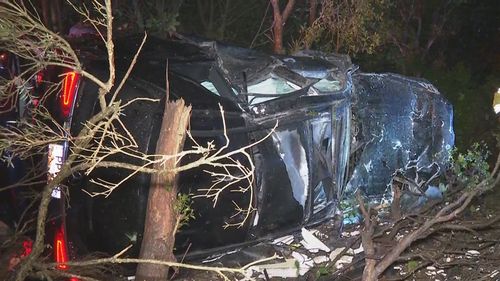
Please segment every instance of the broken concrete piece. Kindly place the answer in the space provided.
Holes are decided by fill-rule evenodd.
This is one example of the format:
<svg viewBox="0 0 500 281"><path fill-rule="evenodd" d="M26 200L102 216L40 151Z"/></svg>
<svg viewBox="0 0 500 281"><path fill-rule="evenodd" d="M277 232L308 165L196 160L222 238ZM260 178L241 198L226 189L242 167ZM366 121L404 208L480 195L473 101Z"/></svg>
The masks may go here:
<svg viewBox="0 0 500 281"><path fill-rule="evenodd" d="M284 236L277 238L272 241L272 244L277 245L283 245L281 244L290 245L294 240L294 239L293 235L288 235Z"/></svg>
<svg viewBox="0 0 500 281"><path fill-rule="evenodd" d="M327 246L317 238L308 230L304 228L303 227L301 231L303 239L300 243L309 251L313 253L315 253L319 251L320 250L327 252L331 251L329 247Z"/></svg>
<svg viewBox="0 0 500 281"><path fill-rule="evenodd" d="M358 254L362 252L364 252L364 249L361 243L360 246L356 249L353 250L354 255L355 254Z"/></svg>
<svg viewBox="0 0 500 281"><path fill-rule="evenodd" d="M292 252L292 257L294 258L287 259L283 262L279 263L268 264L264 264L252 266L247 269L246 278L250 278L248 280L254 280L250 277L255 273L259 273L259 278L264 278L263 270L266 270L268 277L295 278L303 275L309 271L314 265L314 261L306 255L296 252Z"/></svg>
<svg viewBox="0 0 500 281"><path fill-rule="evenodd" d="M292 252L292 258L293 256L298 263L299 265L299 267L306 268L306 267L310 268L314 266L314 263L312 259L304 254L303 254L296 252Z"/></svg>
<svg viewBox="0 0 500 281"><path fill-rule="evenodd" d="M345 247L341 247L339 248L338 248L332 251L329 256L330 260L334 260L343 250L344 252Z"/></svg>
<svg viewBox="0 0 500 281"><path fill-rule="evenodd" d="M343 264L348 264L352 263L353 258L352 256L344 255L335 263L335 267L338 269L342 268L345 265Z"/></svg>
<svg viewBox="0 0 500 281"><path fill-rule="evenodd" d="M348 264L352 263L353 257L351 256L345 255L341 257L337 262L338 263L343 263Z"/></svg>
<svg viewBox="0 0 500 281"><path fill-rule="evenodd" d="M300 268L297 268L296 261L295 259L285 259L285 261L280 263L270 264L264 264L260 265L252 266L247 270L250 276L255 272L258 272L260 279L264 277L263 271L266 270L268 276L271 277L294 278L298 277L300 273ZM304 273L307 272L308 268Z"/></svg>
<svg viewBox="0 0 500 281"><path fill-rule="evenodd" d="M313 260L315 264L319 264L324 263L330 261L330 259L326 256L317 256L313 258Z"/></svg>

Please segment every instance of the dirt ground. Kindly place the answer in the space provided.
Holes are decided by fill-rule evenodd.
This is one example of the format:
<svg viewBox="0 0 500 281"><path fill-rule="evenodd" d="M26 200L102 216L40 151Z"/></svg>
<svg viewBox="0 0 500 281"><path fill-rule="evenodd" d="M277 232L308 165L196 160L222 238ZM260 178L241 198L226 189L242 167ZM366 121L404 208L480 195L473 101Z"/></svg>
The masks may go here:
<svg viewBox="0 0 500 281"><path fill-rule="evenodd" d="M391 266L380 280L430 280L435 281L458 280L500 280L500 218L500 187L496 187L473 201L458 219L450 223L438 226L435 231L412 244L410 248L401 255L398 261ZM229 274L225 275L231 280L296 280L341 281L360 280L363 271L365 254L361 246L361 226L356 224L343 227L338 217L316 227L307 228L332 251L328 252L322 251L313 252L305 248L301 231L288 235L290 241L284 244L274 243L270 240L226 254L212 257L209 262L197 262L201 265L232 267L240 267L253 261L275 255L281 257L263 264L277 264L292 260L298 253L307 259L307 268L296 278L267 277L261 272L251 272L246 276ZM408 224L393 224L388 216L383 214L387 211L380 208L378 225L375 232L381 234L373 240L376 244L376 253L382 253L396 245L404 235L413 229L411 222L424 221L425 215L415 216L408 220ZM173 280L225 280L218 273L202 271L189 271L181 269ZM302 267L299 262L295 262L285 271L289 273ZM126 280L122 277L110 276L105 280ZM401 229L395 233L394 229ZM437 208L444 205L436 205Z"/></svg>
<svg viewBox="0 0 500 281"><path fill-rule="evenodd" d="M500 215L500 186L488 192L473 202L464 213L455 229L446 229L430 236L414 245L409 253L422 259L417 263L409 261L401 263L386 274L387 278L391 280L399 280L409 271L409 267L422 267L405 280L500 280L500 222L486 225ZM468 226L474 225L478 227L479 223L485 226L474 230Z"/></svg>
<svg viewBox="0 0 500 281"><path fill-rule="evenodd" d="M435 281L442 280L500 280L500 220L496 219L500 216L500 186L487 192L472 202L464 213L456 221L437 227L437 231L413 243L409 250L403 253L398 262L388 269L381 280L431 280ZM348 268L341 269L328 276L321 276L318 280L360 280L364 263L363 255L359 255ZM407 229L390 240L384 240L383 236L379 239L374 239L380 247L393 247L404 233L411 230ZM382 221L378 224L383 226L386 222ZM386 233L388 235L392 229L388 229ZM422 217L414 220L426 218Z"/></svg>
<svg viewBox="0 0 500 281"><path fill-rule="evenodd" d="M452 223L438 226L435 232L413 243L411 247L401 255L400 259L389 268L380 280L430 280L435 281L458 280L500 280L500 220L495 218L500 217L500 187L489 191L473 201L460 217ZM360 237L361 227L357 225L352 225L343 229L333 226L335 222L330 222L316 227L316 236L335 252L345 248L336 258L330 252L330 261L322 263L316 263L304 275L294 278L271 277L267 280L299 280L340 281L361 280L364 263L364 252L353 253L353 249L360 249L361 241ZM378 229L386 228L385 234L374 240L378 248L377 253L396 245L403 235L412 229L403 227L397 235L391 237L391 223L381 215ZM312 259L325 253L309 253L292 242L288 247L280 247L267 243L268 256L273 251L285 257L289 256L291 251L297 251L305 254ZM181 272L175 280L223 280L217 273L200 272ZM228 265L235 266L234 261L239 259L239 255L247 253L237 253L221 258L210 264L216 266ZM230 280L266 280L266 276L255 274L251 278L229 275ZM349 263L340 263L347 255ZM425 216L413 218L421 221ZM263 256L263 251L255 251Z"/></svg>

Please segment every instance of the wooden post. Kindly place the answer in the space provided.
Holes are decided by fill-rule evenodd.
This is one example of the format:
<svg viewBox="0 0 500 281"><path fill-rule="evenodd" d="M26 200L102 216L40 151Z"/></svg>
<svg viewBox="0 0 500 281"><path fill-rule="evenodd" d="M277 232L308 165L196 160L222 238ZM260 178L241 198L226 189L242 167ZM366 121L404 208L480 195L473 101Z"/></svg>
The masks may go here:
<svg viewBox="0 0 500 281"><path fill-rule="evenodd" d="M144 233L140 254L140 259L151 259L167 261L175 261L173 250L175 240L176 224L178 214L175 208L176 199L178 190L177 185L177 175L169 171L176 167L176 159L174 158L168 161L163 165L158 164L155 168L162 172L152 175L149 193ZM167 99L156 149L156 154L169 155L174 155L182 151L191 110L191 106L186 106L182 98L172 103ZM168 272L168 266L148 264L139 264L137 268L135 281L153 281L166 280Z"/></svg>

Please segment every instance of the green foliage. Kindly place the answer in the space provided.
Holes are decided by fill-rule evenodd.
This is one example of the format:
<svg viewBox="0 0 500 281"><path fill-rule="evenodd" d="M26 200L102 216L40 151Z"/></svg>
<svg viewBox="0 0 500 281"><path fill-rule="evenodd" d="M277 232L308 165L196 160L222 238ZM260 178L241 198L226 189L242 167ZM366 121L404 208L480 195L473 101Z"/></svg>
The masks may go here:
<svg viewBox="0 0 500 281"><path fill-rule="evenodd" d="M339 202L340 207L339 205L340 210L342 210L344 219L353 222L357 221L356 220L356 218L360 216L358 209L359 205L355 197L354 196L350 196ZM368 205L364 207L368 208Z"/></svg>
<svg viewBox="0 0 500 281"><path fill-rule="evenodd" d="M327 276L331 274L331 273L328 267L322 266L321 266L317 269L316 274L316 278L320 278L322 276Z"/></svg>
<svg viewBox="0 0 500 281"><path fill-rule="evenodd" d="M164 11L158 11L155 16L149 17L145 20L145 29L155 33L165 34L169 32L175 31L177 25L179 24L177 20L177 14Z"/></svg>
<svg viewBox="0 0 500 281"><path fill-rule="evenodd" d="M185 225L187 225L189 221L195 218L194 211L192 207L192 203L191 196L186 194L183 194L179 193L177 197L175 208L175 210L177 213L179 217L179 221L178 228L180 228Z"/></svg>
<svg viewBox="0 0 500 281"><path fill-rule="evenodd" d="M451 171L454 177L452 180L454 184L467 189L474 189L478 184L484 180L491 180L491 175L489 171L489 165L487 161L489 154L485 145L474 143L471 148L464 153L458 153L456 149L452 153L452 158Z"/></svg>
<svg viewBox="0 0 500 281"><path fill-rule="evenodd" d="M492 107L492 97L495 90L500 84L500 79L494 76L486 77L474 77L472 70L463 63L459 63L449 68L439 66L429 67L423 71L422 75L431 81L449 101L453 104L454 110L454 125L456 136L456 145L461 150L472 145L471 143L484 140L490 145L496 143L491 134L491 130L496 124Z"/></svg>
<svg viewBox="0 0 500 281"><path fill-rule="evenodd" d="M406 270L409 272L411 272L417 269L419 265L419 262L414 260L411 260L407 262L406 266Z"/></svg>
<svg viewBox="0 0 500 281"><path fill-rule="evenodd" d="M116 7L114 13L117 19L118 25L126 25L128 30L129 29L143 32L145 30L160 37L166 37L169 33L174 32L179 24L177 19L179 15L179 10L184 0L165 0L143 1L128 0L126 1L120 2L120 6Z"/></svg>
<svg viewBox="0 0 500 281"><path fill-rule="evenodd" d="M380 31L381 25L385 15L385 11L391 1L384 0L350 1L340 0L322 1L320 15L311 26L303 26L300 32L299 39L294 42L293 49L313 48L329 52L340 52L349 54L364 53L374 53L379 46L384 43L384 37Z"/></svg>
<svg viewBox="0 0 500 281"><path fill-rule="evenodd" d="M297 276L301 275L299 274L300 270L300 265L299 261L296 260L294 263L294 264L296 271Z"/></svg>
<svg viewBox="0 0 500 281"><path fill-rule="evenodd" d="M267 8L270 0L259 1L237 0L185 0L179 12L179 20L181 23L178 28L182 32L191 34L193 33L203 37L225 41L229 41L235 44L245 46L270 45L269 39L264 36L259 36L253 40L256 35L261 35L272 24L271 14L270 9L266 11L266 6Z"/></svg>

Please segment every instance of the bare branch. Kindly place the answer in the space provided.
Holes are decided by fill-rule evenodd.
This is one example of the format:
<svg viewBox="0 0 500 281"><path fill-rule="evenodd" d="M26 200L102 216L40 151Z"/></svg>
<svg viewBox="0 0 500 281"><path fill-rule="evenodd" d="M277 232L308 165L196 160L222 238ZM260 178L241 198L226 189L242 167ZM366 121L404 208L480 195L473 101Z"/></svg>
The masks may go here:
<svg viewBox="0 0 500 281"><path fill-rule="evenodd" d="M129 76L131 72L137 61L137 59L147 39L147 33L145 33L142 41L127 70L126 74L117 87L114 91L113 95L109 103L110 104L112 104L115 100L117 96L124 84L126 80Z"/></svg>

